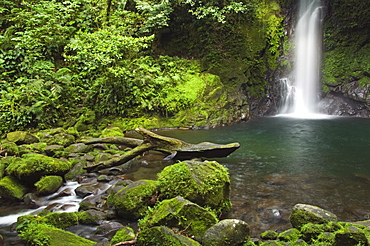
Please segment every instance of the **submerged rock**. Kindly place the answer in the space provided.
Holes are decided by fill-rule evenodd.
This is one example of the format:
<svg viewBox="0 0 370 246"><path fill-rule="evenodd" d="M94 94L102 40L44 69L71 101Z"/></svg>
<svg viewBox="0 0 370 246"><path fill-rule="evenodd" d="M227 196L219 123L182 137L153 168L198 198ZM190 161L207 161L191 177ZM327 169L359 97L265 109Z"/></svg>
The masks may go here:
<svg viewBox="0 0 370 246"><path fill-rule="evenodd" d="M290 221L293 227L299 229L304 225L310 223L316 224L320 224L332 222L337 221L337 216L334 214L328 211L323 209L316 206L305 204L296 204L293 208L292 212L290 216Z"/></svg>
<svg viewBox="0 0 370 246"><path fill-rule="evenodd" d="M241 245L249 240L250 234L250 230L249 225L245 222L241 220L233 219L225 219L214 225L207 230L204 235L202 242L202 246L228 246Z"/></svg>

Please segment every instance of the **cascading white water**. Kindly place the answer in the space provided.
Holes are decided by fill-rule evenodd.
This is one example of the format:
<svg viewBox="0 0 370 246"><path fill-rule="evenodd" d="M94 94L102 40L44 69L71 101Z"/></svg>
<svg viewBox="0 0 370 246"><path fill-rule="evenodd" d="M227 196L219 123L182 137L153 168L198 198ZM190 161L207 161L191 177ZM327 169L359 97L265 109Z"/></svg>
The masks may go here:
<svg viewBox="0 0 370 246"><path fill-rule="evenodd" d="M281 109L281 113L288 113L298 117L310 117L310 115L318 113L317 102L320 80L320 64L322 45L322 8L320 0L300 0L299 20L296 26L295 35L295 65L294 74L291 76L294 81L293 86L288 79L282 79L281 82L283 82L285 87L285 91L289 92L283 102L283 106ZM295 88L287 89L292 86Z"/></svg>

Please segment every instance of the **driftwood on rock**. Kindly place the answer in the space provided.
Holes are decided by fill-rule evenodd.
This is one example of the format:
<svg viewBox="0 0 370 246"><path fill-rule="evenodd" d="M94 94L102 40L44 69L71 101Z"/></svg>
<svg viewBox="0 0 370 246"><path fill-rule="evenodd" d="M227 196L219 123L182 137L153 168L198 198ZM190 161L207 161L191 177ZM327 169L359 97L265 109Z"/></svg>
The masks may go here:
<svg viewBox="0 0 370 246"><path fill-rule="evenodd" d="M97 138L85 141L85 144L103 143L120 144L135 148L127 152L123 155L105 162L101 162L84 168L88 171L97 171L106 168L117 166L123 164L147 151L152 150L160 151L169 154L165 159L174 159L183 160L198 157L216 158L217 157L226 157L240 147L239 143L232 143L223 145L207 142L196 144L191 144L175 138L172 138L159 135L143 128L138 128L135 130L143 136L143 140L121 137Z"/></svg>

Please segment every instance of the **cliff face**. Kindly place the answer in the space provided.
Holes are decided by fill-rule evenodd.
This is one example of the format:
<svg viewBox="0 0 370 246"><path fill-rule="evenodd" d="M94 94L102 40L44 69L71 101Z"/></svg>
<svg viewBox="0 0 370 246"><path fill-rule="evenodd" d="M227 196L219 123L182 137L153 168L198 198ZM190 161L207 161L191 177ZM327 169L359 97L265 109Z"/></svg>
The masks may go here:
<svg viewBox="0 0 370 246"><path fill-rule="evenodd" d="M323 98L321 105L325 113L336 115L370 117L370 16L370 5L364 1L358 0L331 0L327 2L327 15L324 26L324 45L323 70L323 76L322 80L323 86Z"/></svg>

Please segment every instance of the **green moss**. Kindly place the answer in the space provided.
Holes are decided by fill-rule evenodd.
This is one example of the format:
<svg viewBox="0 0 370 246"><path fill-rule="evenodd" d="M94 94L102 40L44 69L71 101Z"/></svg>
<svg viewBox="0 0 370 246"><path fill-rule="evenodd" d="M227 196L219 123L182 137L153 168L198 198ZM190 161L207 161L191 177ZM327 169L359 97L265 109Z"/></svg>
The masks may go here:
<svg viewBox="0 0 370 246"><path fill-rule="evenodd" d="M27 188L21 184L19 180L16 178L12 176L6 176L0 180L0 195L3 197L10 199L20 199L27 192Z"/></svg>
<svg viewBox="0 0 370 246"><path fill-rule="evenodd" d="M135 233L133 229L129 227L124 227L117 231L111 240L110 243L113 245L118 243L121 242L129 241L135 239Z"/></svg>
<svg viewBox="0 0 370 246"><path fill-rule="evenodd" d="M160 225L164 225L171 228L173 227L181 229L179 230L184 230L186 234L191 235L198 237L202 237L206 230L218 222L218 220L215 215L215 214L203 208L198 205L187 200L181 197L176 197L176 198L165 200L158 204L154 209L150 209L147 214L139 223L140 228L144 229L147 228Z"/></svg>
<svg viewBox="0 0 370 246"><path fill-rule="evenodd" d="M22 131L14 131L16 132L11 132L7 134L7 139L11 142L13 142L19 144L28 144L32 143L39 142L39 139L35 136L28 132Z"/></svg>
<svg viewBox="0 0 370 246"><path fill-rule="evenodd" d="M97 243L78 236L74 234L54 227L49 225L43 224L31 224L20 233L19 232L19 236L30 244L32 245L39 246L53 245L54 246L91 246Z"/></svg>
<svg viewBox="0 0 370 246"><path fill-rule="evenodd" d="M273 240L277 239L277 238L279 234L280 233L278 233L275 231L268 230L264 232L260 235L262 239L269 240Z"/></svg>
<svg viewBox="0 0 370 246"><path fill-rule="evenodd" d="M84 114L79 117L75 125L75 129L80 132L83 131L87 131L91 125L92 124L93 124L96 118L95 112L90 110L87 110Z"/></svg>
<svg viewBox="0 0 370 246"><path fill-rule="evenodd" d="M168 228L163 226L156 226L158 227L149 228L139 232L137 240L137 245L140 246L199 246L201 245L197 242L189 238L179 234L176 234Z"/></svg>
<svg viewBox="0 0 370 246"><path fill-rule="evenodd" d="M55 227L60 228L65 228L69 226L76 225L78 224L78 214L73 212L71 213L50 213L45 216L44 215L45 223L46 223Z"/></svg>
<svg viewBox="0 0 370 246"><path fill-rule="evenodd" d="M177 196L181 196L202 206L209 206L217 212L225 211L231 209L231 204L229 198L230 187L229 186L230 181L227 169L215 161L195 162L197 161L188 161L179 163L166 167L162 172L158 174L158 180L160 183L161 196L168 198L172 198Z"/></svg>
<svg viewBox="0 0 370 246"><path fill-rule="evenodd" d="M6 155L11 156L15 155L19 155L19 149L17 145L13 142L4 142L0 144L0 150L1 150L5 151Z"/></svg>
<svg viewBox="0 0 370 246"><path fill-rule="evenodd" d="M63 178L59 176L44 176L46 177L42 177L39 181L35 183L35 187L36 187L38 193L42 195L46 195L51 194L58 190L58 188L60 188L63 183Z"/></svg>
<svg viewBox="0 0 370 246"><path fill-rule="evenodd" d="M107 203L114 206L116 211L118 215L124 218L139 218L144 216L147 210L151 200L153 196L157 195L159 182L151 180L141 180L130 184L116 193L110 194L107 200Z"/></svg>
<svg viewBox="0 0 370 246"><path fill-rule="evenodd" d="M39 154L26 154L19 158L15 159L6 169L7 173L17 177L21 180L28 183L33 183L39 180L42 176L49 175L61 175L67 172L71 167L71 163L63 160L57 159Z"/></svg>
<svg viewBox="0 0 370 246"><path fill-rule="evenodd" d="M122 131L119 127L110 127L112 128L107 128L103 129L103 130L100 137L124 137L124 133Z"/></svg>

